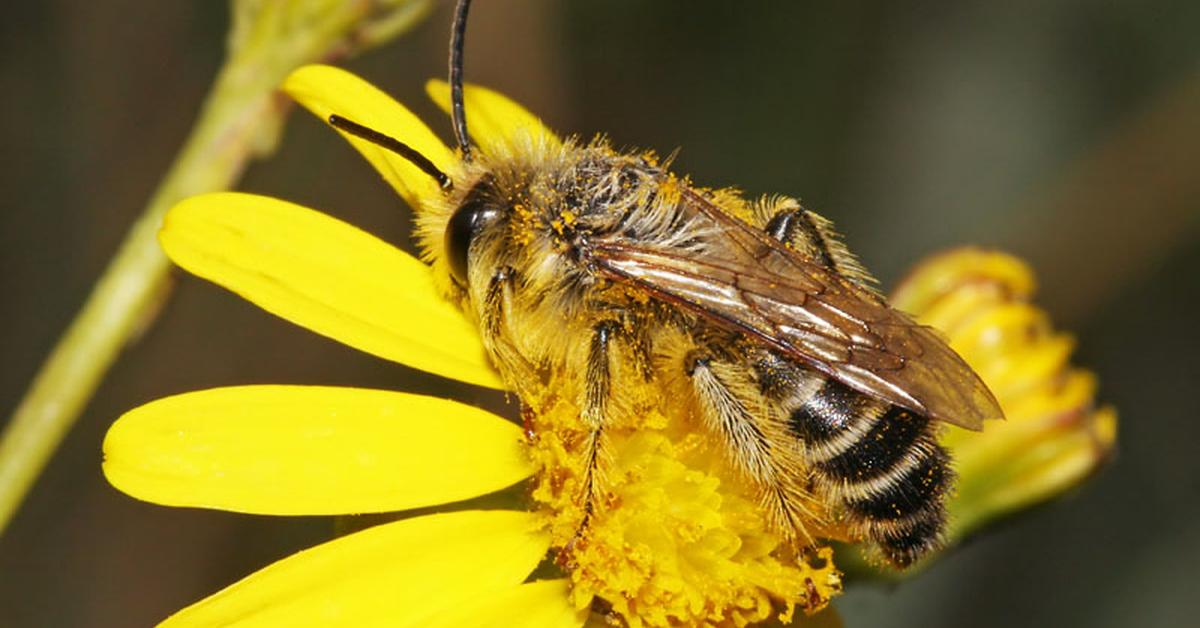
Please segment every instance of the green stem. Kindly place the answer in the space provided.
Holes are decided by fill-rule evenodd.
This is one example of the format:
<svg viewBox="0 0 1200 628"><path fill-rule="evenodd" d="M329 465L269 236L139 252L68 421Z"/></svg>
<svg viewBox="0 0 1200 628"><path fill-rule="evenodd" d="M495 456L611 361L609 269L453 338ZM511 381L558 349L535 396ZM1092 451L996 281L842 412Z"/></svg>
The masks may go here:
<svg viewBox="0 0 1200 628"><path fill-rule="evenodd" d="M123 346L152 321L170 291L170 266L155 238L167 208L187 196L231 187L251 159L272 152L286 110L274 91L290 71L305 63L325 60L382 42L410 28L428 13L429 0L381 0L376 2L243 0L234 2L229 52L193 129L175 161L78 314L53 349L8 423L0 443L0 530L1 534L49 459L90 398Z"/></svg>

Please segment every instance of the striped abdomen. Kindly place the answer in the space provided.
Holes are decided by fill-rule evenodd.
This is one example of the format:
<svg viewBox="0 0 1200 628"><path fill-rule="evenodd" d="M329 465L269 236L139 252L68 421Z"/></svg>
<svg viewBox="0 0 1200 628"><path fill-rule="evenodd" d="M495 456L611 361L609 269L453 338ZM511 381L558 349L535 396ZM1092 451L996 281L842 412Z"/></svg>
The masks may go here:
<svg viewBox="0 0 1200 628"><path fill-rule="evenodd" d="M875 541L885 558L896 567L905 567L939 546L946 519L944 498L953 481L948 454L936 441L936 425L929 419L899 407L888 405L861 394L836 381L805 370L803 377L793 379L790 393L778 399L789 429L799 438L805 463L813 470L818 490L843 510L853 532Z"/></svg>

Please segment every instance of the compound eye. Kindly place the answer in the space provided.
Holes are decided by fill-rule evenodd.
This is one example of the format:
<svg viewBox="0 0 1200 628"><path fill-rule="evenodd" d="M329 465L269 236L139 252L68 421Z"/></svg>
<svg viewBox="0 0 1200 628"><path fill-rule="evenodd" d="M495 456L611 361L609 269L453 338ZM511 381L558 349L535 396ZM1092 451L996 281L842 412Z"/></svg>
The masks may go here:
<svg viewBox="0 0 1200 628"><path fill-rule="evenodd" d="M471 245L480 232L499 218L500 212L496 206L485 199L482 194L477 194L479 187L469 193L463 203L455 210L448 223L445 234L445 249L452 276L463 287L468 286L468 264Z"/></svg>

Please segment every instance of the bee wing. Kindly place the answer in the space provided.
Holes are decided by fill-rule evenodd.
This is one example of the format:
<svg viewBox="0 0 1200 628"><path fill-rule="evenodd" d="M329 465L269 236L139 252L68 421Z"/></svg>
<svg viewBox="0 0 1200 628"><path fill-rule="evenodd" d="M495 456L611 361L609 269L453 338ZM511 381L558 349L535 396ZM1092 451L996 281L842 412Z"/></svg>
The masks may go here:
<svg viewBox="0 0 1200 628"><path fill-rule="evenodd" d="M998 403L981 379L931 328L919 325L878 297L729 215L689 189L682 196L680 211L701 216L719 230L717 236L705 239L699 254L614 240L594 242L592 261L605 276L620 283L631 284L664 301L674 303L722 327L749 336L861 392L938 420L978 431L985 419L1004 417Z"/></svg>

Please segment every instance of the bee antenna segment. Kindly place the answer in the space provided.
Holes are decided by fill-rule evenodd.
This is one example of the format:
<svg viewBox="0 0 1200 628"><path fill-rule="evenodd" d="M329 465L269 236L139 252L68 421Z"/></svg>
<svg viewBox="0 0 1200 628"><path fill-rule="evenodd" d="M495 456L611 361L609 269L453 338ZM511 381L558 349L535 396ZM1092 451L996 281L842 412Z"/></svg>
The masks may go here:
<svg viewBox="0 0 1200 628"><path fill-rule="evenodd" d="M435 164L426 157L408 145L392 137L375 130L352 121L336 114L331 114L328 119L329 124L337 129L381 147L402 157L436 180L443 190L448 190L452 188L451 178L435 166Z"/></svg>
<svg viewBox="0 0 1200 628"><path fill-rule="evenodd" d="M458 0L455 7L450 45L449 70L449 82L451 93L451 100L453 128L457 143L464 161L471 161L471 146L467 130L463 91L463 54L467 16L470 5L470 0Z"/></svg>

